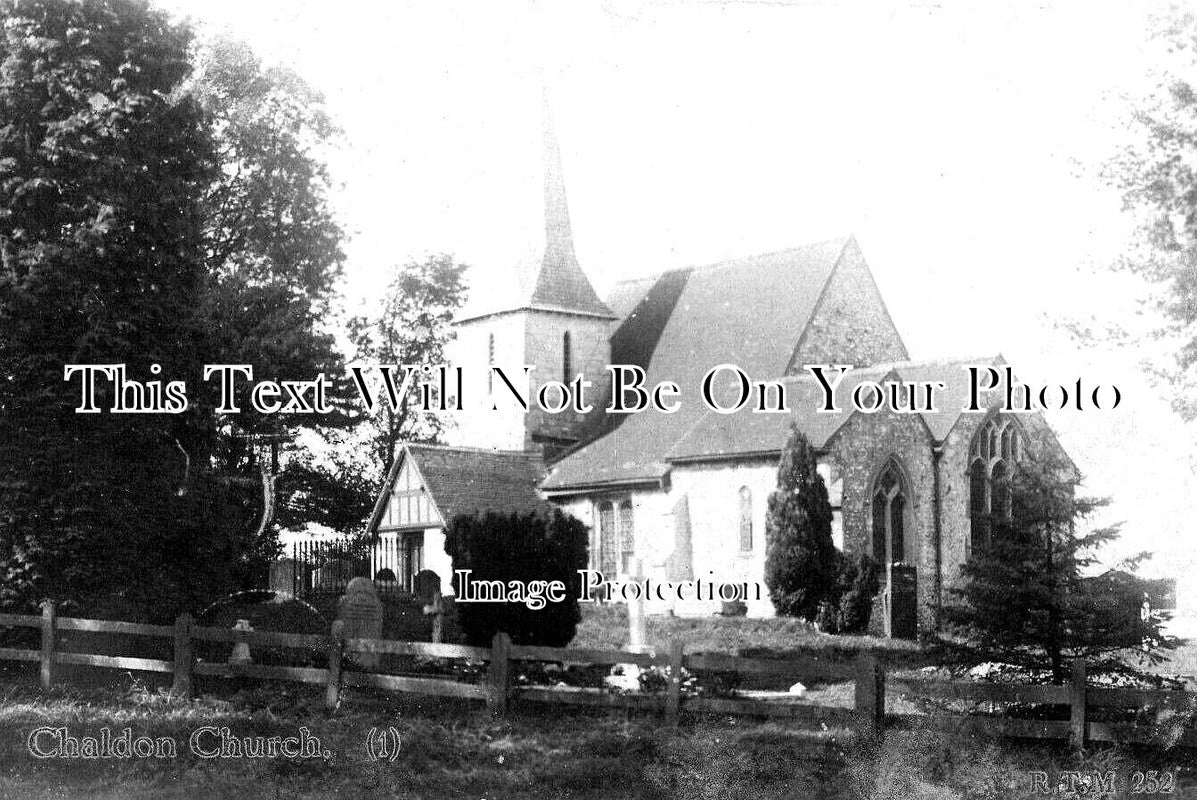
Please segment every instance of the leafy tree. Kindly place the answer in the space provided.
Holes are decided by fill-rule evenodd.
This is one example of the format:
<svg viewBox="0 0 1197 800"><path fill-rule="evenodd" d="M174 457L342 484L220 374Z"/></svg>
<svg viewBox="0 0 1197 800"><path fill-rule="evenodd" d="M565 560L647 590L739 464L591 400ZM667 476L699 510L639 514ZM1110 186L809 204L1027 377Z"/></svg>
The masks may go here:
<svg viewBox="0 0 1197 800"><path fill-rule="evenodd" d="M1112 570L1090 578L1084 574L1097 564L1095 551L1118 537L1116 526L1077 535L1076 524L1107 501L1076 496L1078 480L1074 469L1053 449L1038 446L1033 457L1018 462L1010 484L1010 515L994 514L991 545L984 551L975 553L962 569L963 584L952 591L955 601L944 607L944 621L954 640L942 643L960 659L996 661L1049 670L1055 683L1064 682L1071 658L1085 657L1096 671L1125 669L1128 648L1152 662L1159 660L1158 651L1175 643L1160 631L1164 618L1160 613L1140 614L1146 584L1125 570ZM1128 571L1144 556L1140 556L1125 565Z"/></svg>
<svg viewBox="0 0 1197 800"><path fill-rule="evenodd" d="M470 582L499 581L506 588L510 581L521 581L526 585L536 581L561 581L565 589L563 602L544 602L542 608L531 608L527 602L458 602L456 606L461 627L469 644L489 647L495 633L503 630L518 644L563 647L572 640L581 617L579 603L581 586L577 571L586 568L588 561L588 539L586 527L578 520L555 508L545 513L460 515L453 519L446 533L445 551L452 558L454 591L460 597L462 593L457 570L471 570Z"/></svg>
<svg viewBox="0 0 1197 800"><path fill-rule="evenodd" d="M453 337L452 320L465 299L464 266L455 262L451 256L442 254L429 257L422 261L410 261L399 269L390 283L377 312L372 318L357 316L350 321L350 338L354 346L356 360L365 364L433 365L443 363L445 346ZM414 408L411 403L417 389L414 384L395 409L384 401L378 415L370 421L370 448L380 468L379 483L389 469L398 443L404 441L432 443L437 441L443 430L444 417Z"/></svg>
<svg viewBox="0 0 1197 800"><path fill-rule="evenodd" d="M1189 420L1197 418L1197 337L1197 84L1197 14L1176 7L1158 19L1155 43L1165 50L1154 92L1137 100L1132 125L1137 140L1103 166L1103 177L1121 192L1124 208L1134 216L1138 235L1117 266L1146 278L1155 290L1149 301L1164 320L1148 333L1171 351L1170 363L1147 363L1155 377L1174 389L1174 406ZM1132 335L1118 330L1120 338Z"/></svg>
<svg viewBox="0 0 1197 800"><path fill-rule="evenodd" d="M780 616L799 616L811 621L815 618L820 602L828 598L835 584L839 568L838 555L832 542L831 527L833 516L823 478L818 474L814 450L803 434L794 427L781 457L776 490L769 496L766 525L766 553L765 578L774 607Z"/></svg>
<svg viewBox="0 0 1197 800"><path fill-rule="evenodd" d="M192 34L141 0L0 0L0 341L0 605L28 605L48 595L97 610L106 602L163 618L246 584L271 552L271 541L257 535L262 508L257 452L213 411L213 398L200 381L202 363L253 363L258 377L307 378L338 361L331 337L318 330L340 262L336 228L321 201L328 184L306 149L278 144L304 127L287 108L315 109L315 100L270 106L265 95L295 96L296 87L270 77L244 83L253 66L239 60L237 79L222 79L214 58L200 80L191 77ZM66 364L125 364L133 380L187 380L191 406L182 414L76 414L81 380L63 381ZM234 418L243 432L276 431L277 423L247 413ZM97 380L97 405L111 405L112 386ZM251 151L246 144L261 134L270 142Z"/></svg>

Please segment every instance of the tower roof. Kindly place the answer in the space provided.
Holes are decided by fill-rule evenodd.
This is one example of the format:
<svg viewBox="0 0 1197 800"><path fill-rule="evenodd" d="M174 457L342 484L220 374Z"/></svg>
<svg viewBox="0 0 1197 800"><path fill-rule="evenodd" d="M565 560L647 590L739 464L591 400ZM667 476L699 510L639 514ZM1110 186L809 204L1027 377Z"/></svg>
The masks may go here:
<svg viewBox="0 0 1197 800"><path fill-rule="evenodd" d="M470 295L458 321L509 311L526 310L551 311L615 319L613 312L600 298L579 264L575 252L560 154L546 85L542 105L542 148L544 237L543 250L535 243L528 258L507 268L504 264L502 279L487 287L472 280Z"/></svg>

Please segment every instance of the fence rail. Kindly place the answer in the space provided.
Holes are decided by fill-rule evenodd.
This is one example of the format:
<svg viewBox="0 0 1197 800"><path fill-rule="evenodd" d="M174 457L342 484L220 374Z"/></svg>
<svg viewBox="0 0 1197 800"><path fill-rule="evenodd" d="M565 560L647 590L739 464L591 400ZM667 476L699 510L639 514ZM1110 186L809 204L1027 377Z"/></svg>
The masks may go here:
<svg viewBox="0 0 1197 800"><path fill-rule="evenodd" d="M804 720L876 733L885 729L887 691L901 697L955 701L1068 705L1070 719L1044 720L948 713L887 715L889 720L920 720L962 732L1035 739L1069 739L1076 747L1091 742L1155 743L1154 732L1131 722L1090 721L1090 708L1197 708L1197 693L1088 686L1084 661L1074 662L1071 682L1066 685L995 684L898 678L890 679L874 656L864 655L851 665L809 657L781 659L744 658L720 654L686 654L680 641L648 652L512 645L505 633L495 636L491 648L345 637L343 623L334 622L329 634L293 634L196 626L188 614L181 615L173 626L58 617L54 605L46 602L41 615L0 614L0 626L40 629L41 649L0 648L0 660L39 662L42 687L53 687L60 664L173 674L173 692L187 697L192 691L194 676L245 677L306 683L325 687L327 711L335 712L344 686L484 701L493 714L503 715L513 702L633 709L661 714L669 724L677 724L681 711ZM814 674L851 681L855 687L852 707L732 697L686 696L681 691L682 670L724 671L744 675L800 676ZM612 693L592 689L513 685L513 664L527 661L607 665L622 664L668 668L664 693ZM483 662L488 666L482 683L344 670L344 658L354 654L387 654ZM121 634L174 639L174 658L170 660L58 651L59 630ZM328 653L325 668L198 661L193 648L196 641L306 649ZM1197 748L1197 730L1186 729L1178 743Z"/></svg>

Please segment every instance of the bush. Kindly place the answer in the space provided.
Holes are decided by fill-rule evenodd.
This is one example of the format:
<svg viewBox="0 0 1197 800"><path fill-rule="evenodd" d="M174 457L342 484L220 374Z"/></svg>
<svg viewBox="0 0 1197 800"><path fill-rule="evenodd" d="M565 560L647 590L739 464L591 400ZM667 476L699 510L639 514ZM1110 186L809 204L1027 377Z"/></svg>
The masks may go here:
<svg viewBox="0 0 1197 800"><path fill-rule="evenodd" d="M581 616L578 600L581 585L577 571L588 566L588 539L586 526L557 509L548 514L512 514L460 515L453 519L446 533L445 550L452 559L454 588L460 625L467 643L477 646L490 646L493 636L500 631L506 632L515 644L563 647L573 639ZM496 581L508 588L510 582L559 581L565 586L564 601L545 602L541 608L530 608L527 602L468 602L462 599L458 570L470 570L469 582Z"/></svg>
<svg viewBox="0 0 1197 800"><path fill-rule="evenodd" d="M766 526L766 552L765 579L777 614L781 616L797 616L810 621L815 619L820 603L829 597L834 588L837 572L838 554L832 541L831 528L833 516L826 487L817 470L814 450L798 429L793 428L779 464L776 490L769 496Z"/></svg>
<svg viewBox="0 0 1197 800"><path fill-rule="evenodd" d="M867 554L862 553L855 557L843 556L837 586L838 605L837 628L839 633L864 633L867 629L871 613L873 599L880 587L880 564Z"/></svg>

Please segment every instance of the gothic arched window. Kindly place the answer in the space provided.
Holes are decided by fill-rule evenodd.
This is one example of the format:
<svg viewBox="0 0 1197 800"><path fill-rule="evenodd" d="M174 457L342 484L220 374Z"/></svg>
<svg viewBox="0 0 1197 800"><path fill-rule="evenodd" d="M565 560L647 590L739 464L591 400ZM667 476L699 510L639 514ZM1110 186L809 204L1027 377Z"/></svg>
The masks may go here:
<svg viewBox="0 0 1197 800"><path fill-rule="evenodd" d="M976 552L988 548L992 541L994 519L1009 519L1011 512L1011 498L1010 479L1012 466L1021 456L1023 450L1018 425L1011 418L995 415L988 419L975 436L970 453L969 484L970 539L971 551Z"/></svg>
<svg viewBox="0 0 1197 800"><path fill-rule="evenodd" d="M895 459L891 458L875 479L872 498L872 533L874 558L883 563L906 562L906 541L908 494L903 474Z"/></svg>
<svg viewBox="0 0 1197 800"><path fill-rule="evenodd" d="M741 551L751 551L753 547L752 502L751 490L746 486L742 486L739 491L739 546Z"/></svg>
<svg viewBox="0 0 1197 800"><path fill-rule="evenodd" d="M572 369L572 344L570 331L566 331L563 335L562 359L563 369L563 375L562 382L568 385L573 378Z"/></svg>

